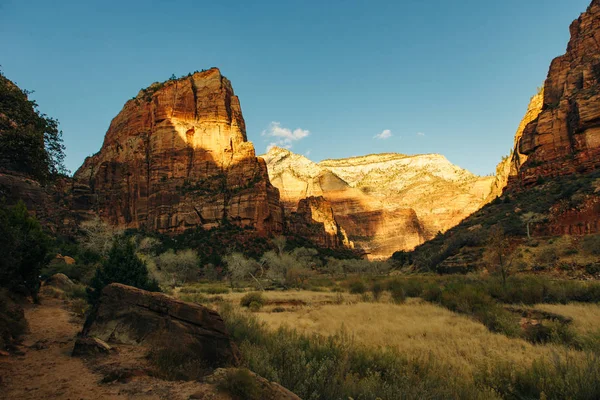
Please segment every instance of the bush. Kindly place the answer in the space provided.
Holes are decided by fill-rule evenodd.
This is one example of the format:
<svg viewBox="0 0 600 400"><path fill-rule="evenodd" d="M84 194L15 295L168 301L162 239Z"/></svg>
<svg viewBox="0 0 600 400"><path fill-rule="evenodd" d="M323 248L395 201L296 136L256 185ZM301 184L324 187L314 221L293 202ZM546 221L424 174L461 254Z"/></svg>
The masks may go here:
<svg viewBox="0 0 600 400"><path fill-rule="evenodd" d="M217 387L221 390L228 392L235 400L262 400L264 397L262 388L253 374L246 369L229 369L226 373L225 377L218 383Z"/></svg>
<svg viewBox="0 0 600 400"><path fill-rule="evenodd" d="M558 260L558 253L555 247L548 247L544 249L536 256L536 261L540 264L544 266L553 266Z"/></svg>
<svg viewBox="0 0 600 400"><path fill-rule="evenodd" d="M13 341L19 339L27 330L28 325L24 315L24 311L17 303L6 289L0 289L0 350L6 350Z"/></svg>
<svg viewBox="0 0 600 400"><path fill-rule="evenodd" d="M254 292L246 294L242 297L240 301L240 305L243 307L250 307L252 303L257 303L261 308L266 302L263 296L260 292Z"/></svg>
<svg viewBox="0 0 600 400"><path fill-rule="evenodd" d="M596 256L600 255L600 234L590 235L584 237L582 241L581 246L584 252L590 255L594 255Z"/></svg>
<svg viewBox="0 0 600 400"><path fill-rule="evenodd" d="M366 284L361 280L355 280L351 282L350 281L349 289L350 293L355 294L364 294L367 290Z"/></svg>
<svg viewBox="0 0 600 400"><path fill-rule="evenodd" d="M541 358L533 361L531 367L516 368L513 363L498 363L488 370L484 370L478 380L479 384L489 387L504 398L511 399L574 399L591 400L600 398L600 360L596 354L588 353L586 358L582 360L568 355L564 357Z"/></svg>
<svg viewBox="0 0 600 400"><path fill-rule="evenodd" d="M383 285L379 282L374 282L371 288L371 291L373 295L373 299L376 301L380 301L379 300L383 291Z"/></svg>
<svg viewBox="0 0 600 400"><path fill-rule="evenodd" d="M99 298L104 287L112 283L119 283L151 291L158 291L160 290L156 281L149 279L148 274L148 270L145 263L139 259L135 252L135 248L132 241L124 237L118 237L114 242L107 259L101 268L98 268L91 282L91 288L88 292L88 299L90 303L95 304Z"/></svg>
<svg viewBox="0 0 600 400"><path fill-rule="evenodd" d="M254 312L258 312L262 308L262 304L256 301L252 301L249 305L249 307L250 311Z"/></svg>
<svg viewBox="0 0 600 400"><path fill-rule="evenodd" d="M33 217L29 215L24 203L20 202L12 207L7 207L0 202L0 248L2 252L0 259L0 286L13 291L19 291L35 297L40 287L39 280L40 271L49 262L50 239L45 235L39 222Z"/></svg>
<svg viewBox="0 0 600 400"><path fill-rule="evenodd" d="M600 263L590 263L585 266L585 272L591 275L596 275L600 273Z"/></svg>
<svg viewBox="0 0 600 400"><path fill-rule="evenodd" d="M399 304L403 303L406 299L406 295L404 289L401 287L394 287L390 292L392 298L394 302L394 303Z"/></svg>

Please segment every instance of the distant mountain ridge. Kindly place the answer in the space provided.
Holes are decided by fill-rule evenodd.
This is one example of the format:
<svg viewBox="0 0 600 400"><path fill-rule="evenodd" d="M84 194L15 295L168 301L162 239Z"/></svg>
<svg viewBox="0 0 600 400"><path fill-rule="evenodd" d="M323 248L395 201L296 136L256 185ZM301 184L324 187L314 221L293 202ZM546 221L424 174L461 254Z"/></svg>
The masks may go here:
<svg viewBox="0 0 600 400"><path fill-rule="evenodd" d="M271 183L279 189L282 203L287 213L293 212L299 200L311 196L322 196L330 202L340 226L346 231L350 240L363 249L373 258L386 258L399 249L409 250L433 236L439 231L445 231L482 206L490 194L494 177L480 177L452 164L440 154L408 155L394 153L374 154L343 159L330 159L316 163L303 156L281 148L275 147L262 157L266 161Z"/></svg>

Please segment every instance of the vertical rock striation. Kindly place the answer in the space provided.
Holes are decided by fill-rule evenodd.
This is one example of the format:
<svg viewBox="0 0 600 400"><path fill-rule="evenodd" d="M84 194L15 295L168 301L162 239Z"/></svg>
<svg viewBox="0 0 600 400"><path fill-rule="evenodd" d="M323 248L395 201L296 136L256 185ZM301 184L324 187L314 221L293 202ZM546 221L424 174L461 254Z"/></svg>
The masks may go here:
<svg viewBox="0 0 600 400"><path fill-rule="evenodd" d="M111 224L127 228L142 228L164 232L180 232L192 227L212 228L225 220L241 226L253 227L260 233L277 233L283 231L283 211L279 201L279 191L270 184L265 162L255 156L253 145L247 141L244 122L238 97L234 94L231 83L214 67L207 71L197 72L186 77L152 85L127 102L122 110L112 121L100 151L87 159L75 174L74 203L76 207L94 212Z"/></svg>
<svg viewBox="0 0 600 400"><path fill-rule="evenodd" d="M565 54L552 61L543 91L543 103L539 115L524 127L521 138L517 138L516 154L524 155L523 159L519 157L515 166L517 172L514 177L509 178L508 186L510 190L533 185L542 178L590 172L600 168L600 0L593 0L585 13L572 23L570 29L571 37Z"/></svg>

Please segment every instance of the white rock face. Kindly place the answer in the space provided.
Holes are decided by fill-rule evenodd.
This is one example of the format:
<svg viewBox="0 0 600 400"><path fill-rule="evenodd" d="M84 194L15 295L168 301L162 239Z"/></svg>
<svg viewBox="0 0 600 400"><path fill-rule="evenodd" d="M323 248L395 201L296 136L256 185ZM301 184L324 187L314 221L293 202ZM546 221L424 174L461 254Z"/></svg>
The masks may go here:
<svg viewBox="0 0 600 400"><path fill-rule="evenodd" d="M316 164L305 157L280 148L274 148L263 156L267 164L271 183L280 190L281 200L288 212L294 211L299 199L311 196L323 196L330 202L340 226L346 230L350 239L370 253L371 258L389 257L394 251L411 249L433 236L439 231L445 231L482 206L490 194L494 177L480 177L449 162L444 156L437 154L416 155L412 156L390 153L322 161Z"/></svg>

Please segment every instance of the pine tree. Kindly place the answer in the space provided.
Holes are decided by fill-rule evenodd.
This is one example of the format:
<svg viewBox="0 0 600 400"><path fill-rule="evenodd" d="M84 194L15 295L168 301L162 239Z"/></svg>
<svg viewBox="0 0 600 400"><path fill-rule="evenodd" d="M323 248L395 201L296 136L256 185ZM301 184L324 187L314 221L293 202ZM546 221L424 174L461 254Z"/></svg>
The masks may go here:
<svg viewBox="0 0 600 400"><path fill-rule="evenodd" d="M93 304L97 302L104 287L112 283L119 283L151 291L158 291L160 290L157 282L149 278L146 265L143 261L139 259L135 252L135 247L132 241L122 236L116 238L106 260L101 267L97 269L90 285L91 289L88 292L88 300Z"/></svg>

